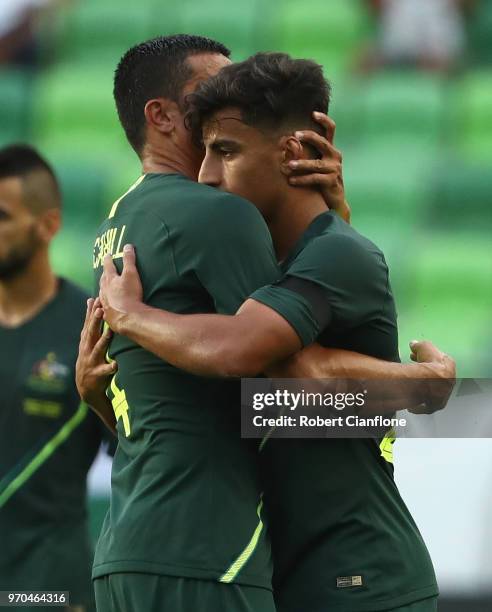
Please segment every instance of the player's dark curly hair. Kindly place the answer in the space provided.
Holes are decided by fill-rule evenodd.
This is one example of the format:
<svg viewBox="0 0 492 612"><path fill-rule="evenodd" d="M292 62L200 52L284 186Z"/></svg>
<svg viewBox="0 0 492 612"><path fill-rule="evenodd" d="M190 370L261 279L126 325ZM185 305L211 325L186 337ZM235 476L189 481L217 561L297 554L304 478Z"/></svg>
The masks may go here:
<svg viewBox="0 0 492 612"><path fill-rule="evenodd" d="M145 122L144 109L147 102L153 98L162 97L168 98L182 104L182 88L192 76L192 70L186 60L190 56L202 53L216 53L229 57L230 53L229 49L220 43L206 37L183 34L158 37L132 47L122 57L115 71L114 84L114 96L119 118L128 140L136 152L140 152L144 144L144 132Z"/></svg>
<svg viewBox="0 0 492 612"><path fill-rule="evenodd" d="M283 53L258 53L244 61L226 66L215 76L200 84L194 93L187 96L188 111L185 124L192 130L195 141L200 142L203 123L215 113L224 108L231 107L239 108L245 123L252 126L274 129L291 125L296 129L309 128L320 132L320 126L311 119L313 111L328 112L331 92L331 86L324 77L322 67L313 61L302 59L294 59Z"/></svg>

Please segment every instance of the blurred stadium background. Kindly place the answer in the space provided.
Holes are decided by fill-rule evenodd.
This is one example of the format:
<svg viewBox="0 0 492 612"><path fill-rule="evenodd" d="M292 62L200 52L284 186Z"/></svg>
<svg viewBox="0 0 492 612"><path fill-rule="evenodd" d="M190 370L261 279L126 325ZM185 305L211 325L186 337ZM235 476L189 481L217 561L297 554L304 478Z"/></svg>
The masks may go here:
<svg viewBox="0 0 492 612"><path fill-rule="evenodd" d="M428 337L457 359L460 377L492 377L492 0L477 0L464 23L466 44L453 70L422 70L412 67L360 71L360 59L378 35L378 22L364 0L233 0L160 0L84 0L59 2L42 15L32 37L39 53L37 63L29 68L0 64L0 146L15 141L31 141L53 164L61 180L64 196L64 229L54 244L53 257L57 271L90 289L93 234L114 201L139 176L139 165L119 126L112 98L112 75L118 59L129 46L156 35L185 32L209 35L231 47L235 61L259 50L284 50L297 57L313 58L323 65L333 87L332 115L337 123L336 145L343 151L346 192L353 209L353 224L383 248L389 262L399 313L402 357L407 357L409 339ZM490 529L487 545L481 546L488 531L481 531L474 549L480 550L462 573L446 565L446 557L463 555L459 549L440 550L437 565L444 591L456 597L462 592L477 594L481 577L474 575L485 562L492 567ZM470 518L446 507L428 509L412 498L409 502L427 539L432 541L434 525L443 520L448 530L467 530ZM431 466L413 462L402 452L403 474L410 479L443 478L452 487L455 464L449 461ZM473 467L479 458L460 441L453 442L460 447L460 469ZM106 503L105 495L92 501L94 535ZM104 471L100 466L91 479L96 489L106 490ZM492 469L492 454L482 445L480 458ZM425 481L424 489L436 505L441 500ZM449 602L440 609L463 611L464 604ZM478 504L490 503L490 496L479 498ZM458 455L452 446L441 452ZM475 481L475 496L484 490ZM492 611L492 603L477 608ZM463 514L471 510L458 505ZM409 495L420 496L416 488ZM460 472L463 484L468 477Z"/></svg>

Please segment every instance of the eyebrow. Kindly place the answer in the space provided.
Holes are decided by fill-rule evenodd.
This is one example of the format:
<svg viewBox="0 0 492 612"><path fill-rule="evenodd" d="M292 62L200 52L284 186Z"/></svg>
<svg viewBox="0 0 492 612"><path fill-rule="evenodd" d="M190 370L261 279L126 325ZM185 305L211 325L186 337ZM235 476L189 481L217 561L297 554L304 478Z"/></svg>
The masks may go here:
<svg viewBox="0 0 492 612"><path fill-rule="evenodd" d="M227 138L217 138L207 145L214 149L219 149L217 148L224 147L237 148L239 145L236 141L225 139Z"/></svg>

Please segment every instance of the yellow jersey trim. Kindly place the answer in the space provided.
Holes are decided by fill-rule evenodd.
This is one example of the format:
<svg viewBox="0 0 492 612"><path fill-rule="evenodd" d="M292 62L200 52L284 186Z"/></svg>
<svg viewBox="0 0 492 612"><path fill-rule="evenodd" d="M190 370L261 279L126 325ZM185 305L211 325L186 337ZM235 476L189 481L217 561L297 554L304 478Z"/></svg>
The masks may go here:
<svg viewBox="0 0 492 612"><path fill-rule="evenodd" d="M132 185L131 185L129 189L119 198L113 204L108 217L109 219L114 217L116 213L117 209L118 206L121 200L132 191L142 182L146 175L144 174Z"/></svg>
<svg viewBox="0 0 492 612"><path fill-rule="evenodd" d="M392 429L388 431L382 440L379 446L380 447L381 455L386 461L393 464L393 445L396 440L396 431L393 427Z"/></svg>
<svg viewBox="0 0 492 612"><path fill-rule="evenodd" d="M263 500L261 500L257 508L257 513L259 520L259 522L248 544L242 552L220 579L220 582L225 583L230 583L234 580L253 554L259 541L264 525L261 517L261 513L263 506Z"/></svg>
<svg viewBox="0 0 492 612"><path fill-rule="evenodd" d="M3 507L16 491L25 484L38 469L42 466L64 441L66 441L77 427L84 421L88 413L88 408L86 404L81 403L78 409L66 423L61 428L42 448L17 476L0 492L0 508Z"/></svg>

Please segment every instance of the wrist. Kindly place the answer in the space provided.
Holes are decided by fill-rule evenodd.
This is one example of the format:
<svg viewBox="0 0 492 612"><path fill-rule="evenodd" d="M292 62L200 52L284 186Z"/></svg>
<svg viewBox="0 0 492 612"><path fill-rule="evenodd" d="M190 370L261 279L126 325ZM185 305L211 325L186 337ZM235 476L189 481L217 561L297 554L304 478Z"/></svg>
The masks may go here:
<svg viewBox="0 0 492 612"><path fill-rule="evenodd" d="M409 395L413 402L417 404L427 404L431 399L433 386L432 385L433 381L442 380L446 377L446 367L444 363L440 361L434 361L430 362L424 362L413 364L413 381L409 379Z"/></svg>
<svg viewBox="0 0 492 612"><path fill-rule="evenodd" d="M118 310L115 315L111 323L111 327L114 332L121 335L126 336L131 338L138 320L143 317L150 308L141 302L130 303L124 310Z"/></svg>
<svg viewBox="0 0 492 612"><path fill-rule="evenodd" d="M403 393L406 399L411 402L417 404L421 403L426 394L428 380L435 377L431 364L427 363L414 363L410 364L404 364L401 371L403 375L400 380L403 387Z"/></svg>
<svg viewBox="0 0 492 612"><path fill-rule="evenodd" d="M444 360L437 360L430 362L422 362L418 364L421 370L422 375L421 378L429 380L436 379L447 378L447 369L446 364Z"/></svg>

